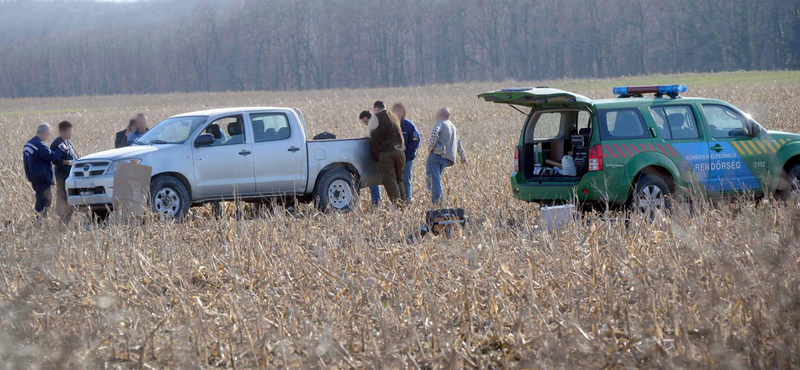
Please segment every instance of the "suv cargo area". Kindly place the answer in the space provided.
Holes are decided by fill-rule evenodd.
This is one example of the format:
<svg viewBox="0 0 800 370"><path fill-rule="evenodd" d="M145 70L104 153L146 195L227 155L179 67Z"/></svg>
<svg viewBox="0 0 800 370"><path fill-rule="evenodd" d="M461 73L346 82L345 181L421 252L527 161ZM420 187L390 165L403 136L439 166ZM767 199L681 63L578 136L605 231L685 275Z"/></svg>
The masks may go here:
<svg viewBox="0 0 800 370"><path fill-rule="evenodd" d="M592 130L592 116L589 110L582 109L550 109L531 112L524 127L523 142L521 148L517 148L519 159L519 169L529 182L578 182L588 169L588 146L590 142Z"/></svg>

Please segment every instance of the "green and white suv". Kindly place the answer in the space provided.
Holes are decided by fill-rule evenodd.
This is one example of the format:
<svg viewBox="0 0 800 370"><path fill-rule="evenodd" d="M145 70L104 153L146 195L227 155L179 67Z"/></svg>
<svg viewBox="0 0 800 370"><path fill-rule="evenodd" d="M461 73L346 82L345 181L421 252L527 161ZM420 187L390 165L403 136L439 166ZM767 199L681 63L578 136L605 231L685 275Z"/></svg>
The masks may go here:
<svg viewBox="0 0 800 370"><path fill-rule="evenodd" d="M618 87L613 92L620 96L616 99L594 100L574 93L546 87L506 89L478 95L487 101L529 108L515 154L514 171L511 175L511 184L515 196L522 200L547 204L577 201L585 205L604 203L628 205L643 212L669 208L671 199L694 192L703 193L712 198L748 192L756 195L797 193L800 185L800 135L766 130L746 114L727 102L712 99L680 97L687 90L685 85Z"/></svg>

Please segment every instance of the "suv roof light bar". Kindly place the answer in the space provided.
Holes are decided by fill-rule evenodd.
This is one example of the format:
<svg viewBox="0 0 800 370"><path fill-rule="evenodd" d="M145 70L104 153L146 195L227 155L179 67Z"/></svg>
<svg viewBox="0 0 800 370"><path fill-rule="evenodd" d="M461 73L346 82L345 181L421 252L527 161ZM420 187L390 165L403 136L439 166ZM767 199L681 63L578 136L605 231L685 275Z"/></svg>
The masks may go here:
<svg viewBox="0 0 800 370"><path fill-rule="evenodd" d="M680 84L674 85L663 85L641 86L620 86L614 87L613 92L615 95L619 95L619 98L638 97L643 97L644 94L651 93L655 94L655 97L662 97L666 95L674 99L678 97L682 93L687 91L686 85Z"/></svg>

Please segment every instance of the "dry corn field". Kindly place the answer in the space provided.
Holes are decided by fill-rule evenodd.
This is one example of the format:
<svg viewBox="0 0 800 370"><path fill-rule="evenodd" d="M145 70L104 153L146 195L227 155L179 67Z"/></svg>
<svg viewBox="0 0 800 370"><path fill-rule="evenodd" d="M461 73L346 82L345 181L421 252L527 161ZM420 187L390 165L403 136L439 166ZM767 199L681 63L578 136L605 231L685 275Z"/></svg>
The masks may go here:
<svg viewBox="0 0 800 370"><path fill-rule="evenodd" d="M652 223L633 217L629 226L593 214L559 232L539 231L538 206L513 199L508 179L523 117L508 107L478 101L476 94L513 85L549 85L596 98L609 97L615 83L687 83L690 95L719 98L740 107L767 128L800 133L800 72L663 76L614 80L482 83L387 89L286 92L214 93L1 100L0 109L0 369L202 369L225 368L515 369L658 368L778 369L800 368L800 206L743 200L724 205L699 204L702 211L694 218L680 208ZM373 210L363 195L360 208L348 214L320 214L311 205L236 213L230 203L223 218L208 217L208 209L194 209L187 222L169 223L150 220L141 225L91 225L82 214L64 229L51 219L38 226L33 217L33 189L24 181L21 150L39 122L72 121L75 125L74 145L81 155L112 148L114 135L138 112L147 113L151 125L171 115L212 107L243 106L293 106L303 110L311 135L327 130L341 137L358 137L364 130L356 115L377 99L407 104L408 114L426 140L436 108L449 106L471 163L445 170L446 204L465 208L471 223L451 239L430 235L413 244L406 237L419 229L431 204L424 183L424 150L414 164L414 205L401 210L385 205Z"/></svg>

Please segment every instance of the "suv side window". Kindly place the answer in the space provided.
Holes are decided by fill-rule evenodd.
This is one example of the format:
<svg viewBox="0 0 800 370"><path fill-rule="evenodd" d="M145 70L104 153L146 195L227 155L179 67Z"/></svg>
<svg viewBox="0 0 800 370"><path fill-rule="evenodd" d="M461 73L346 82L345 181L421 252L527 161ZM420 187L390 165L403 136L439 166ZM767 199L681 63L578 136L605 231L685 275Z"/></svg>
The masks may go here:
<svg viewBox="0 0 800 370"><path fill-rule="evenodd" d="M536 122L534 128L533 137L535 141L551 139L559 136L561 130L562 114L561 112L542 112L536 118Z"/></svg>
<svg viewBox="0 0 800 370"><path fill-rule="evenodd" d="M621 108L619 109L608 109L599 111L601 140L633 139L649 138L645 124L639 109L635 108Z"/></svg>
<svg viewBox="0 0 800 370"><path fill-rule="evenodd" d="M662 138L666 140L672 138L670 130L667 123L667 117L663 107L651 107L650 110L655 123L659 129L660 134Z"/></svg>
<svg viewBox="0 0 800 370"><path fill-rule="evenodd" d="M667 106L663 107L650 107L653 117L661 132L662 137L666 140L673 139L677 140L688 139L696 139L700 137L691 107L687 106Z"/></svg>
<svg viewBox="0 0 800 370"><path fill-rule="evenodd" d="M711 135L715 138L719 139L726 138L747 136L747 121L741 115L729 108L721 105L711 104L703 104L702 106Z"/></svg>
<svg viewBox="0 0 800 370"><path fill-rule="evenodd" d="M283 140L287 139L292 135L287 116L281 113L254 113L249 115L254 134L255 143Z"/></svg>
<svg viewBox="0 0 800 370"><path fill-rule="evenodd" d="M243 119L243 115L236 115L217 119L207 126L206 127L204 132L212 134L216 140L210 146L216 146L242 144L245 143L245 137Z"/></svg>

